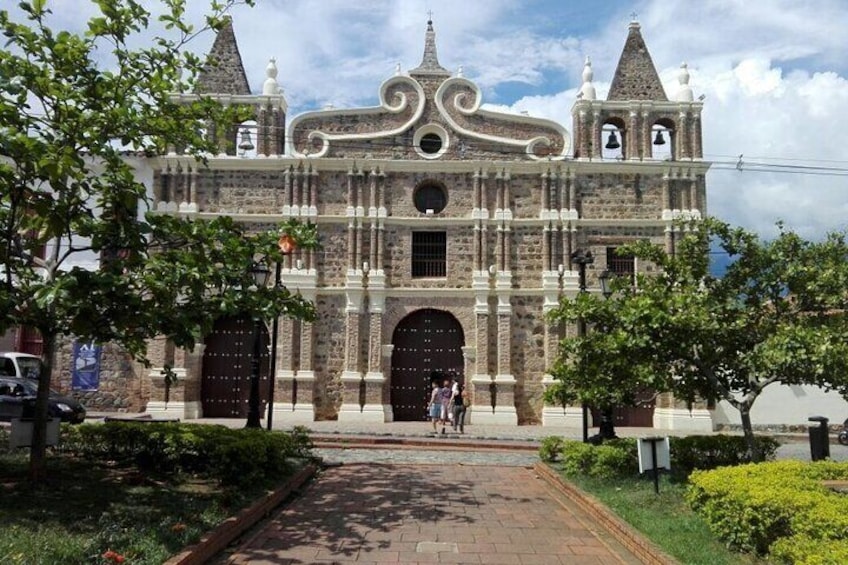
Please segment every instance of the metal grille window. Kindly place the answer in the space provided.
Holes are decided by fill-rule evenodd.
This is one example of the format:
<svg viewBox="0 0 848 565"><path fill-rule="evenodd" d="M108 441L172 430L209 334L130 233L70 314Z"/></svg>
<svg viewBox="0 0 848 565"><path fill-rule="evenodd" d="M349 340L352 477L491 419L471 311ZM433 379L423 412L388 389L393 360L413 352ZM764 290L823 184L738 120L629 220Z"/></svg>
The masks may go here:
<svg viewBox="0 0 848 565"><path fill-rule="evenodd" d="M446 277L446 232L438 232L428 231L426 232L412 232L412 277Z"/></svg>
<svg viewBox="0 0 848 565"><path fill-rule="evenodd" d="M627 276L631 284L635 284L635 257L631 254L621 255L617 253L617 247L609 247L607 250L607 270L617 276Z"/></svg>

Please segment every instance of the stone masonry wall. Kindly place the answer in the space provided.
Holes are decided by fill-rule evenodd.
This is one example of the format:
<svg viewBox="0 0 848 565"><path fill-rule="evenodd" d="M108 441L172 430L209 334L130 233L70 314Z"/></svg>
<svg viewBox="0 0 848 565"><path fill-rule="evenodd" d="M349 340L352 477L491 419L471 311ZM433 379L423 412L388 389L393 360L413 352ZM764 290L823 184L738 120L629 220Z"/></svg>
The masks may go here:
<svg viewBox="0 0 848 565"><path fill-rule="evenodd" d="M115 344L103 344L100 363L100 383L98 391L72 391L73 339L67 339L59 343L52 378L54 388L77 399L90 411L123 412L137 412L143 410L148 400L143 393L143 376L147 371L138 363L133 361L129 355Z"/></svg>

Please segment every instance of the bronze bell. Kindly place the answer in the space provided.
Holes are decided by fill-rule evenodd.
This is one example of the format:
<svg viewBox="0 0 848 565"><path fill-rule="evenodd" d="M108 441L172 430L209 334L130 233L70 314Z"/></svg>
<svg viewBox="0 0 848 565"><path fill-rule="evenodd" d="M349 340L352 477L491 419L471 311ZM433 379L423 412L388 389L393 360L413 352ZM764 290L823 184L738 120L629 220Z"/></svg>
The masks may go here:
<svg viewBox="0 0 848 565"><path fill-rule="evenodd" d="M619 144L615 131L611 131L609 135L608 140L605 146L606 149L616 149L622 146Z"/></svg>
<svg viewBox="0 0 848 565"><path fill-rule="evenodd" d="M657 130L655 140L654 138L653 144L656 145L663 145L666 143L664 138L662 134L662 130Z"/></svg>
<svg viewBox="0 0 848 565"><path fill-rule="evenodd" d="M240 142L238 147L244 154L248 151L252 151L255 147L252 141L250 130L247 128L242 128L240 134Z"/></svg>

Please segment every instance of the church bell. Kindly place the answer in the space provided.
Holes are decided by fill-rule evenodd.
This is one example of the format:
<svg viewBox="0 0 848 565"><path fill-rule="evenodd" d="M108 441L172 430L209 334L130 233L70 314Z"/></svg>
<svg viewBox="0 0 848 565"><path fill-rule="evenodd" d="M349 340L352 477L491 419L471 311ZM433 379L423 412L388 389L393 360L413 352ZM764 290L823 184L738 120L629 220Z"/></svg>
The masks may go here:
<svg viewBox="0 0 848 565"><path fill-rule="evenodd" d="M609 135L608 140L605 146L606 149L616 149L621 146L617 138L615 131L611 131Z"/></svg>
<svg viewBox="0 0 848 565"><path fill-rule="evenodd" d="M662 134L662 130L658 130L656 134L656 136L653 142L654 145L663 145L666 143L664 138Z"/></svg>

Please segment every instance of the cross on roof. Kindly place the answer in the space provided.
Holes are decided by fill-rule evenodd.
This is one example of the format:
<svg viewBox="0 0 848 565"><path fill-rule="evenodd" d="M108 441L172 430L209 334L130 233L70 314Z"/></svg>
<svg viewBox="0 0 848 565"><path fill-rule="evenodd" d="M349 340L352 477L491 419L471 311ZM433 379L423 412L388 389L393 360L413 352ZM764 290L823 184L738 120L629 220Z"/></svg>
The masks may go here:
<svg viewBox="0 0 848 565"><path fill-rule="evenodd" d="M638 13L635 11L633 11L630 15L632 23L638 21Z"/></svg>
<svg viewBox="0 0 848 565"><path fill-rule="evenodd" d="M433 13L432 9L428 9L427 13L428 15L428 20L432 21L432 17Z"/></svg>

